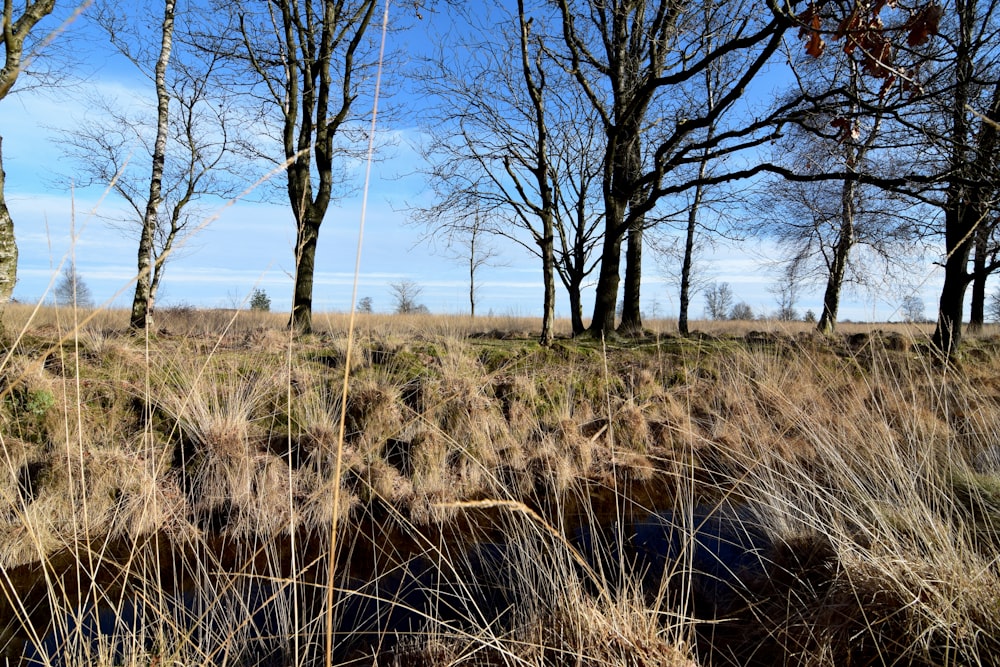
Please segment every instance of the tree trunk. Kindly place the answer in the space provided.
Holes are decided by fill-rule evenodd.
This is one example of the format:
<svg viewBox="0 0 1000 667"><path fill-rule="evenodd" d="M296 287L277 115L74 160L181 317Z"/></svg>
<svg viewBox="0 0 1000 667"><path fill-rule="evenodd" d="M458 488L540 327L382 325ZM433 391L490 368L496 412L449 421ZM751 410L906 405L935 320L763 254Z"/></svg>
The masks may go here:
<svg viewBox="0 0 1000 667"><path fill-rule="evenodd" d="M569 299L572 331L573 336L577 336L585 332L586 328L583 321L583 314L580 282L574 282L571 287L567 290Z"/></svg>
<svg viewBox="0 0 1000 667"><path fill-rule="evenodd" d="M470 313L470 317L475 318L476 313L475 310L475 257L474 244L473 246L473 250L470 251L469 272L469 291Z"/></svg>
<svg viewBox="0 0 1000 667"><path fill-rule="evenodd" d="M584 333L586 329L583 318L582 293L583 285L586 278L586 269L588 253L586 251L585 225L583 211L585 207L582 198L577 207L579 212L577 216L578 223L572 250L573 264L570 268L569 279L567 286L570 305L572 330L574 337Z"/></svg>
<svg viewBox="0 0 1000 667"><path fill-rule="evenodd" d="M936 328L931 341L948 359L956 355L961 342L965 291L970 281L970 276L967 269L973 241L973 233L967 216L952 208L946 212L946 242L947 258L945 264L945 275L939 305L939 311Z"/></svg>
<svg viewBox="0 0 1000 667"><path fill-rule="evenodd" d="M15 3L11 0L6 0L4 4L2 39L4 57L0 73L0 99L4 99L13 87L24 65L22 59L24 41L39 22L53 11L56 0L38 0L34 2ZM18 254L13 222L6 204L4 192L5 178L2 162L2 149L0 149L0 339L5 335L2 318L5 307L12 295L16 282ZM21 12L20 16L15 17L14 10L15 5Z"/></svg>
<svg viewBox="0 0 1000 667"><path fill-rule="evenodd" d="M609 137L608 155L603 178L603 195L605 206L605 232L595 297L594 314L588 331L596 338L609 338L615 334L615 320L620 278L621 244L626 231L631 235L635 226L626 226L626 214L631 198L627 191L623 191L623 187L637 172L639 154L638 129L631 131L627 128L619 128L618 133ZM630 253L638 248L639 257L629 257L632 262L641 261L641 243L636 246L630 245ZM633 270L628 278L639 279L637 273ZM633 298L638 298L638 288L634 286Z"/></svg>
<svg viewBox="0 0 1000 667"><path fill-rule="evenodd" d="M596 288L593 316L588 332L596 338L610 337L615 332L615 312L620 278L619 271L622 237L615 229L615 225L612 221L612 216L610 210L606 216L606 229L601 258L598 281Z"/></svg>
<svg viewBox="0 0 1000 667"><path fill-rule="evenodd" d="M830 334L835 331L843 282L851 251L855 242L854 206L857 184L853 181L845 181L842 188L841 211L841 223L834 249L833 261L830 267L823 302L823 309L816 329L823 334Z"/></svg>
<svg viewBox="0 0 1000 667"><path fill-rule="evenodd" d="M587 252L586 215L587 208L581 197L575 205L577 222L574 226L574 234L571 245L567 243L567 236L563 227L559 227L559 239L562 244L560 257L556 265L558 275L566 289L569 300L572 336L576 337L586 331L583 321L582 298L582 287L586 277Z"/></svg>
<svg viewBox="0 0 1000 667"><path fill-rule="evenodd" d="M543 222L545 234L540 244L543 262L543 273L544 289L542 330L539 343L544 346L551 346L554 337L555 303L556 296L554 240L551 216L546 216Z"/></svg>
<svg viewBox="0 0 1000 667"><path fill-rule="evenodd" d="M961 343L964 294L967 284L967 275L963 268L962 275L958 276L952 271L946 270L946 276L940 298L937 325L932 340L935 347L944 353L946 357L951 358L956 354Z"/></svg>
<svg viewBox="0 0 1000 667"><path fill-rule="evenodd" d="M296 270L293 291L293 302L289 325L293 330L301 334L308 334L312 332L311 317L315 262L319 231L323 216L311 214L311 208L308 208L298 226L296 261Z"/></svg>
<svg viewBox="0 0 1000 667"><path fill-rule="evenodd" d="M694 198L688 214L684 253L682 261L678 327L679 333L684 336L689 335L689 315L691 284L691 275L693 263L693 255L698 213L703 194L703 186L699 183L695 189ZM704 177L707 167L707 159L703 158L699 170L699 178Z"/></svg>
<svg viewBox="0 0 1000 667"><path fill-rule="evenodd" d="M622 316L618 331L627 335L641 332L642 327L640 295L642 267L642 250L645 219L644 215L634 215L632 207L641 202L645 193L633 191L629 201L628 212L632 219L628 228ZM631 185L642 172L641 129L636 125L630 132L624 135L625 142L622 147L624 163L615 170L614 179L615 187L619 188L626 183Z"/></svg>
<svg viewBox="0 0 1000 667"><path fill-rule="evenodd" d="M628 232L627 240L622 319L618 329L619 332L627 335L642 332L642 322L640 304L640 296L642 265L642 249L645 219L641 217L633 223Z"/></svg>
<svg viewBox="0 0 1000 667"><path fill-rule="evenodd" d="M6 205L4 192L5 178L2 162L2 137L0 137L0 316L2 316L4 308L11 298L16 282L18 254L12 218ZM2 333L2 322L0 322L0 333Z"/></svg>
<svg viewBox="0 0 1000 667"><path fill-rule="evenodd" d="M997 120L1000 115L1000 80L994 86L992 99L986 118L981 122L978 140L975 171L981 180L977 187L971 188L974 198L970 206L975 212L975 246L971 307L969 331L981 331L985 318L986 282L995 256L991 258L989 248L990 237L997 223L990 220L994 214L992 197L995 192L998 173L996 164L997 158L998 131Z"/></svg>
<svg viewBox="0 0 1000 667"><path fill-rule="evenodd" d="M981 332L985 319L985 312L988 253L988 244L990 227L985 220L979 221L976 231L976 238L974 246L972 283L968 332L973 333Z"/></svg>
<svg viewBox="0 0 1000 667"><path fill-rule="evenodd" d="M475 319L475 276L477 264L477 242L479 219L477 214L476 222L472 228L469 238L468 244L469 258L468 268L469 276L469 291L470 317Z"/></svg>
<svg viewBox="0 0 1000 667"><path fill-rule="evenodd" d="M834 261L829 274L823 298L823 309L817 325L817 330L824 335L832 334L836 328L842 284L850 246L841 242L835 247Z"/></svg>
<svg viewBox="0 0 1000 667"><path fill-rule="evenodd" d="M158 210L162 200L162 185L168 133L170 95L166 83L166 72L171 55L175 4L174 0L166 0L161 28L161 46L155 69L155 86L157 98L157 131L152 158L152 169L147 202L137 255L137 277L129 328L135 331L146 329L152 305L151 282L153 239L158 222Z"/></svg>
<svg viewBox="0 0 1000 667"><path fill-rule="evenodd" d="M140 331L146 329L150 306L151 287L150 274L152 263L151 257L152 253L152 235L147 222L144 221L140 236L137 257L137 272L136 285L133 300L129 328L134 331Z"/></svg>
<svg viewBox="0 0 1000 667"><path fill-rule="evenodd" d="M975 12L974 3L959 2L956 6L956 13L959 21L956 48L956 70L955 97L951 106L950 166L955 173L947 187L945 209L945 275L939 302L939 312L932 342L949 360L957 354L961 340L965 290L969 282L968 263L974 240L974 221L969 209L969 184L962 181L970 173L969 154L970 128L966 112L973 83L973 66L972 35Z"/></svg>

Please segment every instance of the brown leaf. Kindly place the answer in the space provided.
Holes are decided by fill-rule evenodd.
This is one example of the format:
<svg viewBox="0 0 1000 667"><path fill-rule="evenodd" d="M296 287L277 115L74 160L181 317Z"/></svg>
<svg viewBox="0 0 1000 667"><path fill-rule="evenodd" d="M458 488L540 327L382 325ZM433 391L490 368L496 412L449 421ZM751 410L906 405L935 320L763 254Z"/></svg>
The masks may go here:
<svg viewBox="0 0 1000 667"><path fill-rule="evenodd" d="M817 58L822 55L825 47L825 42L817 31L812 33L807 43L806 49L806 53L812 57Z"/></svg>
<svg viewBox="0 0 1000 667"><path fill-rule="evenodd" d="M936 4L928 4L923 7L913 16L909 20L904 27L908 28L907 44L912 47L923 45L929 40L931 36L938 34L939 24L942 14L942 10L940 6Z"/></svg>
<svg viewBox="0 0 1000 667"><path fill-rule="evenodd" d="M806 48L806 53L812 57L817 58L822 55L825 47L825 42L820 34L821 20L817 7L811 3L797 18L801 21L802 25L799 31L799 37L804 38L808 37Z"/></svg>
<svg viewBox="0 0 1000 667"><path fill-rule="evenodd" d="M880 89L879 94L879 99L884 100L886 96L890 91L896 82L897 78L894 74L889 74L891 75L886 76Z"/></svg>
<svg viewBox="0 0 1000 667"><path fill-rule="evenodd" d="M858 6L856 4L854 8L840 23L834 35L834 39L838 40L843 38L851 33L856 32L862 23L862 18L860 15Z"/></svg>
<svg viewBox="0 0 1000 667"><path fill-rule="evenodd" d="M814 20L818 15L818 9L812 2L807 8L796 17L800 24L799 37L802 38L806 37L809 33Z"/></svg>
<svg viewBox="0 0 1000 667"><path fill-rule="evenodd" d="M830 125L834 128L838 130L838 141L842 143L849 138L857 139L859 135L859 131L856 123L845 117L837 117L831 121Z"/></svg>
<svg viewBox="0 0 1000 667"><path fill-rule="evenodd" d="M892 74L891 68L894 62L892 45L889 39L884 35L882 22L876 19L868 27L863 34L860 44L864 52L864 57L862 61L864 71L875 78L885 78Z"/></svg>

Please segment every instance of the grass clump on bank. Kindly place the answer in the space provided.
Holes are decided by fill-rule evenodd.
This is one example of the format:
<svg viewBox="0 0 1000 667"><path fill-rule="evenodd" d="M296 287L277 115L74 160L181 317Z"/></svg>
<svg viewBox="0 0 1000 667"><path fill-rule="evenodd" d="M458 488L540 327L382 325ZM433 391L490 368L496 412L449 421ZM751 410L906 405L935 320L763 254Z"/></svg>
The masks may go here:
<svg viewBox="0 0 1000 667"><path fill-rule="evenodd" d="M916 332L857 332L827 339L805 332L720 332L684 339L665 333L604 346L565 339L545 350L528 337L508 336L498 323L439 318L361 318L352 358L347 359L343 324L332 318L325 332L291 341L279 315L218 313L162 315L148 341L124 336L125 314L104 313L81 328L59 324L59 312L43 312L50 322L27 324L5 355L0 405L0 589L0 634L8 657L49 641L81 659L95 647L72 616L101 613L118 620L101 638L104 664L149 660L153 653L195 663L282 660L306 665L324 662L324 595L336 596L338 661L370 661L381 652L407 664L527 662L533 664L993 664L1000 653L1000 574L996 560L1000 522L1000 348L991 337L974 340L961 370L937 363ZM751 559L713 574L706 532L716 516L736 517L753 539ZM680 532L653 554L643 543L653 511ZM342 526L333 582L326 580L330 523ZM505 331L531 331L532 322L516 322ZM349 370L347 402L341 405L340 386Z"/></svg>

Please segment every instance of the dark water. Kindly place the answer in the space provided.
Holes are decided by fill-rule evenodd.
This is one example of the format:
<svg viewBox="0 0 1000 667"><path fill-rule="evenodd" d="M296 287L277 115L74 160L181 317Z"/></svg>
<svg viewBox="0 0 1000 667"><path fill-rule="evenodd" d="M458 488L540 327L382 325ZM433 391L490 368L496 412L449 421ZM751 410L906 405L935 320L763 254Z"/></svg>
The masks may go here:
<svg viewBox="0 0 1000 667"><path fill-rule="evenodd" d="M445 533L423 536L406 547L373 531L371 541L356 535L350 549L337 560L349 564L338 571L334 611L334 663L372 664L374 656L395 655L416 644L416 637L474 634L488 627L496 635L515 628L549 604L539 592L548 567L572 569L597 595L638 580L651 604L666 604L708 622L746 609L748 586L767 575L771 542L747 510L705 506L684 513L665 511L595 526L583 522L568 532L573 549L587 565L583 565L566 547L543 535L524 538L532 544L491 539L448 545ZM49 622L40 639L13 632L6 650L10 662L33 666L79 664L65 656L95 655L98 645L113 662L122 662L135 647L126 643L140 638L146 651L156 651L155 629L165 617L169 625L184 633L199 665L282 665L315 659L318 664L325 648L326 587L319 584L327 562L316 558L309 574L293 586L281 574L291 566L233 557L229 563L216 555L218 562L199 577L165 576L156 594L138 594L120 586L117 596L95 604L83 595L74 613L57 623ZM306 628L298 644L289 644L289 627ZM185 553L181 559L193 559L198 554ZM8 626L19 622L8 617Z"/></svg>

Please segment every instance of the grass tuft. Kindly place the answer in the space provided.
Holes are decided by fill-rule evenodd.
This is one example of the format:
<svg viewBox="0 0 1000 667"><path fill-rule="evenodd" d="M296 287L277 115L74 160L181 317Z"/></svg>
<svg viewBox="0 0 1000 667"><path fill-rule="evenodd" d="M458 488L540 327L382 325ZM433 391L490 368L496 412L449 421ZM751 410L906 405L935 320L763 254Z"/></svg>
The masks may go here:
<svg viewBox="0 0 1000 667"><path fill-rule="evenodd" d="M655 334L606 345L562 339L549 351L536 346L531 320L360 316L349 356L346 317L326 316L326 329L291 340L282 314L162 310L148 342L125 335L126 312L99 312L81 328L66 324L66 311L11 306L6 310L7 331L21 331L0 369L0 638L6 658L47 653L55 664L320 664L327 660L411 664L837 664L993 664L1000 653L1000 458L994 436L1000 429L1000 352L991 333L971 340L962 367L943 366L928 352L922 331L856 330L829 339L791 330L718 330L688 338ZM329 657L325 633L327 592L333 593ZM337 550L329 554L332 524L337 523ZM347 427L342 449L337 442L341 416Z"/></svg>

